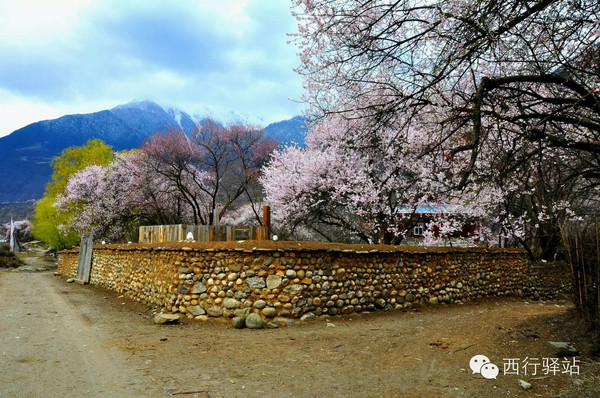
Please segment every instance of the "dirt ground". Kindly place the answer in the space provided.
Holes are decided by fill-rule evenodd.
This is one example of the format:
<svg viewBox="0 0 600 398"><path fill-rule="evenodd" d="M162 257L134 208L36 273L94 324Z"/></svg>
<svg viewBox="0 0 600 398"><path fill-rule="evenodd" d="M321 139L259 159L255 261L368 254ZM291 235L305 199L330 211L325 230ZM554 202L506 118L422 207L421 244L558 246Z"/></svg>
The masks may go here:
<svg viewBox="0 0 600 398"><path fill-rule="evenodd" d="M491 300L405 312L393 312L322 318L285 328L266 330L233 329L229 322L214 320L205 322L188 320L176 325L154 325L152 309L95 286L71 284L50 272L16 272L0 271L0 387L0 397L77 396L85 397L180 396L211 397L593 397L600 396L600 368L591 355L592 349L569 304L565 302L532 302L515 299ZM546 341L571 341L582 353L578 357L579 375L544 375L539 368L537 376L503 375L502 370L504 358L553 358ZM468 362L476 354L484 354L501 368L496 380L472 374ZM526 391L517 385L518 378L529 381L534 387Z"/></svg>

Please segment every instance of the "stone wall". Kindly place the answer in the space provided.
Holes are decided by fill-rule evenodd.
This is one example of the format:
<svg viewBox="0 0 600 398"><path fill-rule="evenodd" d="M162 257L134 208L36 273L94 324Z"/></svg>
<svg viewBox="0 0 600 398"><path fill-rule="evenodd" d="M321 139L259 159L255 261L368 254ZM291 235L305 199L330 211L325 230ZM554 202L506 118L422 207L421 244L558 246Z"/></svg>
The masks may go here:
<svg viewBox="0 0 600 398"><path fill-rule="evenodd" d="M241 242L103 245L94 247L91 277L91 283L119 292L132 299L191 316L209 315L230 317L255 312L264 318L283 317L297 318L305 314L344 314L382 309L403 308L426 304L455 303L476 298L533 293L537 278L530 275L531 267L524 251L513 249L447 248L353 245L295 242L246 241ZM68 278L76 275L78 250L70 250L59 253L59 272Z"/></svg>
<svg viewBox="0 0 600 398"><path fill-rule="evenodd" d="M563 262L556 262L554 263L539 263L531 264L529 268L528 278L523 289L524 296L536 299L565 298L570 298L573 290L573 282L570 269L567 263Z"/></svg>

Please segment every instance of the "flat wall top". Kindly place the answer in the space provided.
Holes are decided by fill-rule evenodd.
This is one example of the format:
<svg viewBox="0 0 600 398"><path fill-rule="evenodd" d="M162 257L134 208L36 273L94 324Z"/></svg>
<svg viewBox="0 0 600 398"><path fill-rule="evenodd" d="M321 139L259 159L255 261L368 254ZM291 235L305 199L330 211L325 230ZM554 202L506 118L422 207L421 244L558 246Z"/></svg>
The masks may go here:
<svg viewBox="0 0 600 398"><path fill-rule="evenodd" d="M332 252L363 253L453 253L461 252L470 253L525 253L524 249L503 248L455 247L415 246L389 245L350 244L321 242L285 241L249 240L247 241L210 242L190 242L144 243L116 244L98 245L94 246L94 250L115 250L128 251L143 250L192 251L233 251L252 252L279 251L283 252L288 251L317 252L319 251ZM62 251L63 253L78 252L77 248Z"/></svg>

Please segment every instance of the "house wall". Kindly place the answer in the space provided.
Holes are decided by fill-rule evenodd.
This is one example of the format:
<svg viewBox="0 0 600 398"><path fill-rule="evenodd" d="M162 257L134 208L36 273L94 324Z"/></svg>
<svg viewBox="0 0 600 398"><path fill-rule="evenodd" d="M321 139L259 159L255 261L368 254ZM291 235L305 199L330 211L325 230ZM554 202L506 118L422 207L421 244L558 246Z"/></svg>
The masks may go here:
<svg viewBox="0 0 600 398"><path fill-rule="evenodd" d="M116 291L132 299L191 316L205 315L230 317L237 311L260 313L263 318L282 317L299 317L306 313L335 315L366 311L408 308L427 304L458 303L478 298L502 296L527 296L550 297L555 288L543 289L537 285L544 280L538 274L543 274L529 263L524 251L514 249L438 248L395 246L342 245L295 242L247 241L241 242L104 245L94 247L91 275L91 283ZM77 249L59 252L59 272L65 277L74 277L77 272Z"/></svg>

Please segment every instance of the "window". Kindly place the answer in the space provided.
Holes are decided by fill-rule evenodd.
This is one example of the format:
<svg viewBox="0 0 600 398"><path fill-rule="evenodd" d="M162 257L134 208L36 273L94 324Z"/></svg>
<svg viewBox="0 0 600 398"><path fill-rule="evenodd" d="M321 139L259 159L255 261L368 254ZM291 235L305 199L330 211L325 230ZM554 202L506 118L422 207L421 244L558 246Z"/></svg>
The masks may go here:
<svg viewBox="0 0 600 398"><path fill-rule="evenodd" d="M417 223L413 228L413 236L419 236L423 235L424 229L424 224L422 223Z"/></svg>

